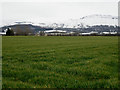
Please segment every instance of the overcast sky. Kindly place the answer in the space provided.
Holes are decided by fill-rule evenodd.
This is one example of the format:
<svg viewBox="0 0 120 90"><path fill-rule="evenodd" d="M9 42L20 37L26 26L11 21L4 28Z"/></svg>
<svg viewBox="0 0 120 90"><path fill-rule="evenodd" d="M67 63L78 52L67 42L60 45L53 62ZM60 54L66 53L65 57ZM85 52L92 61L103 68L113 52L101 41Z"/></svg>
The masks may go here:
<svg viewBox="0 0 120 90"><path fill-rule="evenodd" d="M9 24L16 21L24 21L41 22L50 22L59 21L72 18L75 19L80 18L84 16L95 14L108 15L118 16L118 2L3 2L1 3L2 11L2 24Z"/></svg>

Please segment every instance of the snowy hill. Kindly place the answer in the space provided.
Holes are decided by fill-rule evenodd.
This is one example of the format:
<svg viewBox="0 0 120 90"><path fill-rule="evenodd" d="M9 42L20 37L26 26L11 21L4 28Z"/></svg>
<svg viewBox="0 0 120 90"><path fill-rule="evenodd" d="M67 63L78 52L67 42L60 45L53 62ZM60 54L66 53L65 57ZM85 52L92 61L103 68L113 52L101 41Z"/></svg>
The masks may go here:
<svg viewBox="0 0 120 90"><path fill-rule="evenodd" d="M109 15L88 15L90 16L86 16L79 19L71 19L58 23L54 23L47 25L46 23L46 26L53 27L69 28L80 28L84 27L87 28L89 26L102 25L106 25L111 26L109 25L114 26L116 26L117 25L118 27L118 17L116 17Z"/></svg>
<svg viewBox="0 0 120 90"><path fill-rule="evenodd" d="M91 26L98 25L114 25L112 26L118 25L118 17L114 17L110 15L92 15L88 16L80 18L80 21L86 24L87 25Z"/></svg>
<svg viewBox="0 0 120 90"><path fill-rule="evenodd" d="M66 20L62 19L65 21L55 22L56 21L51 22L47 22L47 23L40 21L35 22L33 21L21 21L12 23L7 26L18 24L30 24L36 26L44 27L51 28L86 28L90 26L101 25L116 26L118 26L118 19L117 15L115 18L115 16L107 15L100 15L94 14L96 15L91 15L82 17L77 19L70 19Z"/></svg>

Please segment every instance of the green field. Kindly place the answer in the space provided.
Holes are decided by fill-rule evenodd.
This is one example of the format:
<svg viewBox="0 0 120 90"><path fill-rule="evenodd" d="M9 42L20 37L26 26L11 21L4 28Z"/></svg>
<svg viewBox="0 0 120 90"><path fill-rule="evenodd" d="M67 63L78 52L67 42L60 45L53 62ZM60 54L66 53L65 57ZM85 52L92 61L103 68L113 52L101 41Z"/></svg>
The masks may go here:
<svg viewBox="0 0 120 90"><path fill-rule="evenodd" d="M44 37L46 36L41 37L35 36L3 36L2 39L3 50L2 52L3 56L2 65L2 76L3 76L2 80L3 80L2 84L3 88L57 88L118 88L118 37L112 36L60 36L50 36Z"/></svg>

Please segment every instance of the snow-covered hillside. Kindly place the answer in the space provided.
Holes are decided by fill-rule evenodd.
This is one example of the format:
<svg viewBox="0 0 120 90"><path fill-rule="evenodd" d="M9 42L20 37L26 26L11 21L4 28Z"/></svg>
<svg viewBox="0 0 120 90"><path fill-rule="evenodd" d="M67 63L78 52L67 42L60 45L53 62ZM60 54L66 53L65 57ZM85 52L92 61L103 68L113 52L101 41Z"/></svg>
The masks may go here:
<svg viewBox="0 0 120 90"><path fill-rule="evenodd" d="M114 26L118 26L118 17L117 16L105 15L100 15L94 14L96 15L91 15L83 17L76 19L70 19L59 22L55 22L47 23L41 21L37 21L37 23L32 21L27 22L27 21L18 22L14 22L14 24L30 24L43 27L47 27L58 28L58 27L63 28L82 28L82 27L86 28L90 26L99 25L109 25L110 27L110 25Z"/></svg>
<svg viewBox="0 0 120 90"><path fill-rule="evenodd" d="M109 25L116 26L117 25L118 27L118 17L113 16L109 15L88 15L90 16L86 16L78 19L71 19L58 23L54 22L56 23L53 23L49 24L51 23L47 24L47 23L43 25L45 26L54 27L69 28L74 28L85 27L97 25L107 25L111 26Z"/></svg>
<svg viewBox="0 0 120 90"><path fill-rule="evenodd" d="M96 25L114 25L112 26L118 25L118 17L116 17L109 15L92 15L88 16L80 18L80 21L86 24L87 25L91 26Z"/></svg>

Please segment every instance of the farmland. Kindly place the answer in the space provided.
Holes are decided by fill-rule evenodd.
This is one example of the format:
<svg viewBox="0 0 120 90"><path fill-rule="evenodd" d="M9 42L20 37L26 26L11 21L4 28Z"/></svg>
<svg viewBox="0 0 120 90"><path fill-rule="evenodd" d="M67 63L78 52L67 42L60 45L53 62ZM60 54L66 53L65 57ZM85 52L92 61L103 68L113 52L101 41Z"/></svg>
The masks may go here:
<svg viewBox="0 0 120 90"><path fill-rule="evenodd" d="M35 36L3 36L2 39L2 53L3 57L2 62L2 84L3 88L118 88L118 37L114 36L60 36L46 36L48 37L43 36L39 37Z"/></svg>

